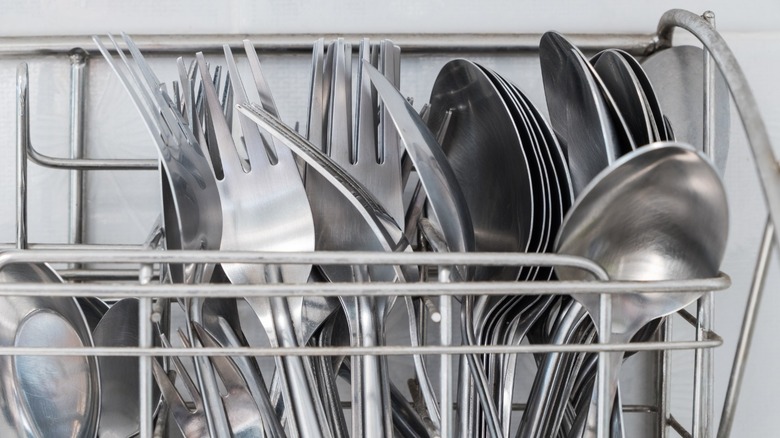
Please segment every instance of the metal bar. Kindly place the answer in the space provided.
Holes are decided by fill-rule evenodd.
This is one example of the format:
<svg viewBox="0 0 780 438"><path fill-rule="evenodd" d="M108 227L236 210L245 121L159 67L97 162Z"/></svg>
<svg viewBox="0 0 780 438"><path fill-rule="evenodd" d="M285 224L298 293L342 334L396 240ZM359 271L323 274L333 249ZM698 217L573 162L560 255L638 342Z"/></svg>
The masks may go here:
<svg viewBox="0 0 780 438"><path fill-rule="evenodd" d="M7 251L0 255L0 268L11 262L67 262L136 263L224 263L335 264L342 265L357 264L413 265L438 264L447 265L462 264L485 265L512 265L519 264L530 265L563 266L585 270L600 280L608 280L608 275L599 265L585 258L572 256L536 253L390 253L362 251L358 252L277 252L223 251L158 251L150 250L129 252L108 250L53 250L51 251Z"/></svg>
<svg viewBox="0 0 780 438"><path fill-rule="evenodd" d="M671 373L671 363L672 355L665 350L659 350L658 355L658 376L657 383L658 408L657 425L658 431L657 435L661 438L668 438L669 434L668 421L670 414ZM660 329L658 338L659 342L672 342L672 328L673 318L669 317L665 317Z"/></svg>
<svg viewBox="0 0 780 438"><path fill-rule="evenodd" d="M680 437L685 438L693 438L690 432L687 431L679 422L674 416L670 416L668 422L672 429L673 430L678 433Z"/></svg>
<svg viewBox="0 0 780 438"><path fill-rule="evenodd" d="M694 379L692 432L694 437L712 437L712 422L713 396L712 392L714 388L713 363L711 352L705 352L698 349L694 354ZM711 322L711 304L703 300L699 302L697 316L696 340L702 340L707 338L710 332Z"/></svg>
<svg viewBox="0 0 780 438"><path fill-rule="evenodd" d="M26 146L29 141L29 79L27 63L21 63L17 68L17 81L16 98L17 102L16 125L16 238L16 249L25 249L28 243L27 226L27 163Z"/></svg>
<svg viewBox="0 0 780 438"><path fill-rule="evenodd" d="M687 350L719 347L722 343L722 339L701 341L647 342L604 344L568 344L564 345L546 344L524 345L483 345L415 346L401 345L365 347L250 347L198 348L86 347L76 348L50 347L0 347L0 356L130 356L134 357L153 356L158 357L181 356L312 356L369 355L392 356L435 355L549 353L549 352L584 353L638 351L651 351L660 349L677 350Z"/></svg>
<svg viewBox="0 0 780 438"><path fill-rule="evenodd" d="M183 35L133 35L134 41L146 55L169 54L191 54L197 51L212 53L222 53L222 44L229 43L234 50L243 50L242 39L251 39L258 50L268 52L310 53L313 41L319 38L331 39L342 38L357 45L362 38L379 39L390 39L404 48L404 53L459 52L537 52L541 34L517 33L460 33L454 34L426 33L309 34L219 34L205 35L201 34ZM75 47L83 47L90 53L97 53L90 35L72 36L14 37L0 37L0 56L38 55L65 54ZM642 54L654 48L654 34L582 34L573 33L566 36L576 45L586 51L595 51L610 48L620 48L635 54Z"/></svg>
<svg viewBox="0 0 780 438"><path fill-rule="evenodd" d="M79 159L84 157L84 131L85 91L87 53L80 49L74 49L69 54L71 65L70 114L70 155L72 159ZM70 175L70 202L68 238L69 243L79 244L83 242L84 234L84 207L83 203L84 191L84 176L82 170L71 170ZM69 266L74 269L80 268L80 264L76 263Z"/></svg>
<svg viewBox="0 0 780 438"><path fill-rule="evenodd" d="M692 424L692 432L695 437L710 437L713 412L714 363L711 351L696 350L694 361L694 388ZM715 125L714 86L714 68L709 51L705 47L703 64L704 68L703 87L703 151L710 159L714 161L714 146L713 141ZM702 340L712 328L714 313L714 298L712 293L705 293L697 302L697 321L696 340ZM715 17L713 11L707 11L701 17L715 30Z"/></svg>
<svg viewBox="0 0 780 438"><path fill-rule="evenodd" d="M273 252L231 251L199 251L195 250L169 251L141 250L125 251L90 249L92 250L50 250L46 251L20 250L9 250L0 254L0 268L10 263L57 263L82 262L155 264L160 263L214 263L291 264L322 264L345 265L356 264L379 265L466 265L499 266L514 265L570 267L588 271L599 280L606 282L609 278L605 271L594 262L582 257L554 254L538 253L399 253L361 251ZM610 282L608 283L637 285L640 291L649 285L651 289L658 285L662 286L663 291L670 291L676 286L685 287L694 284L713 284L712 290L720 290L730 285L730 278L722 272L718 277L710 279L646 282Z"/></svg>
<svg viewBox="0 0 780 438"><path fill-rule="evenodd" d="M66 249L7 251L0 256L0 263L38 262L97 261L108 263L250 263L267 264L271 263L284 264L335 264L346 265L358 263L369 264L394 264L411 265L438 264L442 265L467 264L491 266L498 265L529 265L562 266L584 269L605 280L608 279L602 268L594 262L582 257L544 253L500 253L496 252L466 253L420 253L353 251L279 252L196 250L172 250L168 251L144 250L138 245L130 245L138 251L126 252L124 247L118 250L97 245L85 245L78 249ZM69 248L73 245L62 245L61 248Z"/></svg>
<svg viewBox="0 0 780 438"><path fill-rule="evenodd" d="M633 404L625 404L621 406L624 413L637 414L653 414L657 413L657 408L651 405ZM527 408L527 403L512 403L511 407L512 411L523 411ZM340 406L345 409L351 409L351 402L347 401L341 401ZM456 403L450 407L454 410L458 407Z"/></svg>
<svg viewBox="0 0 780 438"><path fill-rule="evenodd" d="M41 243L28 243L27 248L36 251L48 251L52 250L56 251L69 250L77 250L81 251L86 250L114 250L118 251L137 250L145 250L149 248L141 244L63 244ZM0 250L14 249L17 245L13 244L6 244L0 244Z"/></svg>
<svg viewBox="0 0 780 438"><path fill-rule="evenodd" d="M454 436L454 428L452 404L453 404L453 376L452 357L449 355L443 355L439 358L440 362L440 421L441 425L440 436L445 437ZM453 317L451 296L441 296L440 301L439 310L441 319L440 324L440 345L445 346L452 346ZM451 282L451 272L449 267L440 267L438 275L440 284Z"/></svg>
<svg viewBox="0 0 780 438"><path fill-rule="evenodd" d="M56 272L65 280L78 281L88 280L91 281L126 281L137 280L138 274L138 269L61 269ZM152 275L154 280L156 275Z"/></svg>
<svg viewBox="0 0 780 438"><path fill-rule="evenodd" d="M81 159L52 157L38 152L32 145L28 143L27 152L31 161L37 164L45 167L70 170L142 170L157 170L159 161L155 159L97 159L79 158Z"/></svg>
<svg viewBox="0 0 780 438"><path fill-rule="evenodd" d="M53 168L73 170L74 173L71 178L71 202L73 206L81 208L81 201L83 194L81 170L157 170L158 160L120 159L84 159L84 92L86 76L84 72L88 53L82 49L75 49L67 51L71 63L70 134L71 158L50 157L37 151L33 146L30 140L29 93L29 86L26 63L24 66L24 79L21 78L22 72L17 70L17 148L24 148L26 167L26 158L42 166ZM82 233L80 224L72 210L69 236L72 242L81 242L77 239L73 240L74 235Z"/></svg>
<svg viewBox="0 0 780 438"><path fill-rule="evenodd" d="M674 9L665 13L659 21L657 48L671 46L672 38L675 27L686 29L699 39L710 53L729 86L735 107L740 115L759 176L763 193L775 229L780 225L780 174L769 136L758 106L745 75L725 41L703 18L685 10ZM780 244L780 236L776 233L775 240Z"/></svg>
<svg viewBox="0 0 780 438"><path fill-rule="evenodd" d="M763 293L768 270L768 265L771 258L774 235L774 226L771 221L767 220L747 302L739 339L733 362L717 435L720 438L726 438L730 436L743 379L758 316L758 311Z"/></svg>
<svg viewBox="0 0 780 438"><path fill-rule="evenodd" d="M141 356L139 360L139 424L140 438L152 438L153 429L152 370L152 356ZM139 348L144 349L150 349L153 345L152 316L152 299L151 295L145 293L139 298L138 319L139 324L138 343ZM143 265L139 271L139 282L142 288L149 284L151 279L152 269L152 265Z"/></svg>
<svg viewBox="0 0 780 438"><path fill-rule="evenodd" d="M637 282L551 282L547 284L530 282L434 283L408 283L400 287L398 283L387 282L365 283L315 283L248 285L216 284L152 284L143 289L157 298L181 298L204 297L221 298L286 296L291 297L315 297L400 296L455 296L468 294L493 295L523 295L534 296L550 294L594 294L657 293L664 293L701 291L716 283L720 290L728 286L727 282L714 279L667 282L660 284ZM100 284L94 283L80 284L58 283L0 283L0 296L55 296L78 297L99 296L107 298L121 298L138 296L137 286L133 284Z"/></svg>
<svg viewBox="0 0 780 438"><path fill-rule="evenodd" d="M613 399L610 395L610 388L611 384L609 378L613 372L610 357L610 353L603 350L599 352L597 368L597 428L596 433L598 438L606 438L611 435L610 431L611 417L611 403ZM610 294L601 293L600 298L598 328L599 337L598 341L599 345L606 345L611 341L612 335L612 298Z"/></svg>
<svg viewBox="0 0 780 438"><path fill-rule="evenodd" d="M680 309L677 313L681 318L695 328L699 327L698 326L698 322L697 318L685 309Z"/></svg>

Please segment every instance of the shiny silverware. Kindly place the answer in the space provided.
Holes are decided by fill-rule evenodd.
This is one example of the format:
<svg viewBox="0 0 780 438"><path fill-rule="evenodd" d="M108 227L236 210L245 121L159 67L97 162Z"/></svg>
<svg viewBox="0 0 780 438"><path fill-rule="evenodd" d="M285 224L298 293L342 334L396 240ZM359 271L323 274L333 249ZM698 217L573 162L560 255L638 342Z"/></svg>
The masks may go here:
<svg viewBox="0 0 780 438"><path fill-rule="evenodd" d="M724 251L728 229L728 212L723 184L710 161L688 145L676 143L654 143L625 156L591 182L569 212L557 237L557 248L559 253L586 257L604 266L611 278L619 280L648 281L678 279L707 278L717 275ZM575 295L600 327L607 327L608 332L600 331L601 339L611 342L628 342L640 328L652 320L676 311L697 299L702 293L641 294L611 295L612 308L610 321L600 321L600 296ZM608 380L599 384L606 388L606 400L601 400L597 411L594 397L587 415L587 431L595 433L598 418L609 419L623 353L600 353L600 365ZM588 275L568 268L555 268L561 280L585 280ZM606 423L597 425L604 433Z"/></svg>
<svg viewBox="0 0 780 438"><path fill-rule="evenodd" d="M226 395L221 396L222 407L227 415L230 426L230 436L243 437L256 437L262 435L262 422L259 410L238 368L231 357L224 356L213 356L209 359L226 390ZM208 422L204 411L205 407L203 397L180 359L174 356L171 360L177 375L181 379L188 396L194 405L194 409L190 408L175 385L162 366L156 361L152 361L154 377L170 409L171 414L185 437L196 436L208 436ZM214 337L198 324L193 323L197 339L206 347L214 348L220 346ZM180 339L186 348L193 348L188 340L189 336L179 331ZM171 347L163 335L162 340L163 346Z"/></svg>
<svg viewBox="0 0 780 438"><path fill-rule="evenodd" d="M638 147L657 141L662 141L656 125L656 121L652 114L639 79L626 58L620 53L614 50L604 50L589 60L612 97L617 108L623 116L627 127Z"/></svg>
<svg viewBox="0 0 780 438"><path fill-rule="evenodd" d="M553 32L546 32L540 42L540 59L542 75L551 123L569 159L575 196L579 194L593 177L623 154L635 149L635 144L609 93L593 70L588 61L580 51L560 34Z"/></svg>
<svg viewBox="0 0 780 438"><path fill-rule="evenodd" d="M96 358L87 356L2 356L0 360L0 373L4 382L1 389L3 399L0 432L3 436L62 436L97 437L101 397L100 374ZM93 340L83 314L74 298L46 297L3 297L0 302L0 346L80 348L93 346ZM11 264L0 270L0 283L59 283L63 280L46 264Z"/></svg>
<svg viewBox="0 0 780 438"><path fill-rule="evenodd" d="M99 436L104 437L126 438L133 435L139 431L139 421L140 415L138 403L129 403L129 401L138 400L140 391L138 358L131 358L116 356L103 356L98 358L101 386L103 390L101 401ZM114 303L93 332L95 346L108 347L129 347L138 346L139 301L134 298L126 298ZM153 403L159 402L160 394L158 389L154 386L152 396Z"/></svg>
<svg viewBox="0 0 780 438"><path fill-rule="evenodd" d="M248 342L241 327L236 299L230 298L207 298L203 303L203 327L220 345L231 348L236 347L249 346ZM265 436L273 438L280 438L286 436L283 425L277 416L259 366L255 358L246 356L238 356L232 358L246 383L247 387L260 411Z"/></svg>
<svg viewBox="0 0 780 438"><path fill-rule="evenodd" d="M123 65L117 63L97 37L92 37L99 49L130 95L156 142L161 159L164 228L166 235L165 244L167 249L217 249L221 239L222 219L216 207L220 202L211 161L205 147L205 139L196 123L185 118L158 79L136 45L129 36L123 34L122 38L131 54L132 63L112 35L108 35ZM198 384L206 397L205 411L210 435L222 435L228 433L227 419L219 405L216 381L209 363L205 358L200 357L195 360ZM184 266L166 266L173 282L198 283L210 280L214 266L193 264ZM200 312L201 299L183 300L188 320L201 321ZM189 226L189 217L199 217L196 227ZM187 325L191 342L197 342Z"/></svg>
<svg viewBox="0 0 780 438"><path fill-rule="evenodd" d="M258 128L244 117L238 116L248 159L249 170L245 170L237 150L203 54L199 52L196 57L204 91L207 114L207 127L213 135L213 142L208 146L217 150L223 178L216 181L222 203L223 230L220 249L280 251L310 251L314 249L314 229L310 210L295 163L289 150L265 143ZM304 365L301 357L285 357L280 361L289 390L286 394L285 405L291 409L298 432L307 437L327 436L327 425L311 420L310 415L318 412ZM246 299L260 319L272 345L290 347L298 346L286 298L267 298L255 297ZM259 284L282 281L302 284L308 277L311 266L299 265L270 268L275 279L268 278L269 272L258 266L241 264L222 264L223 270L233 284ZM228 47L225 48L229 66L235 99L239 103L247 103L248 99ZM259 72L253 71L255 81L260 80Z"/></svg>

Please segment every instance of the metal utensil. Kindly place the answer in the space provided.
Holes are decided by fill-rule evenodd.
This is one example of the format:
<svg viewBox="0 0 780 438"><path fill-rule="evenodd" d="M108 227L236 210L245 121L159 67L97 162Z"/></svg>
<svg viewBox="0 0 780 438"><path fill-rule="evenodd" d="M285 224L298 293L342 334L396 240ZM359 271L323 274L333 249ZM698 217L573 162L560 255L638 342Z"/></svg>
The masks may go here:
<svg viewBox="0 0 780 438"><path fill-rule="evenodd" d="M623 55L614 50L607 49L595 55L590 61L612 97L616 106L623 116L632 137L638 146L642 146L658 140L660 136L643 90L641 83L628 62Z"/></svg>
<svg viewBox="0 0 780 438"><path fill-rule="evenodd" d="M131 54L134 64L129 61L113 36L109 37L123 64L117 64L98 38L92 37L99 49L130 95L157 144L161 160L163 215L166 237L166 249L217 249L221 238L222 220L217 207L220 203L215 176L209 156L206 152L202 132L194 121L197 117L194 106L190 121L181 114L180 109L170 97L130 37L123 33L123 39ZM196 370L199 386L208 400L205 409L210 435L228 434L228 423L219 405L216 382L207 359L196 357ZM171 278L174 282L197 283L209 280L213 271L213 265L192 264L183 266L172 265L167 267ZM184 299L184 305L190 320L200 321L200 299ZM195 224L185 218L199 217ZM190 90L192 84L187 83L185 89ZM196 342L190 331L191 342Z"/></svg>
<svg viewBox="0 0 780 438"><path fill-rule="evenodd" d="M387 124L377 131L375 115L377 108L369 80L361 63L358 67L357 93L353 119L351 75L351 46L339 38L328 49L324 65L328 67L323 74L324 87L328 92L324 118L328 121L326 139L323 149L335 162L358 181L366 189L399 225L403 225L403 216L400 159L397 142L392 143ZM336 209L334 201L341 196L317 174L307 176L306 187L316 220L318 249L361 250L381 250L381 245L374 239L365 239L371 234L367 224L354 209ZM353 433L379 436L392 434L392 423L389 406L389 390L383 385L386 360L373 356L353 357L351 369L353 376L353 415ZM362 298L341 298L342 307L346 313L353 346L377 346L384 337L384 320L393 300L387 298ZM393 267L376 266L370 268L362 275L360 270L346 266L322 266L323 272L332 281L356 281L355 272L362 276L363 280L392 281L397 278ZM394 59L393 45L383 42L377 56L385 60ZM360 45L359 59L371 61L372 56L369 41L365 38ZM388 146L381 150L380 145Z"/></svg>
<svg viewBox="0 0 780 438"><path fill-rule="evenodd" d="M214 338L219 344L228 347L240 347L249 345L241 328L236 300L231 298L218 299L214 298L207 298L203 303L203 326ZM247 385L247 387L260 410L265 436L276 438L286 436L279 418L275 415L275 410L257 362L253 357L245 356L238 356L233 359Z"/></svg>
<svg viewBox="0 0 780 438"><path fill-rule="evenodd" d="M3 379L0 424L0 435L7 436L95 437L97 433L101 395L99 368L95 357L81 356L2 356L0 360L0 375ZM94 345L86 320L74 298L44 297L3 297L0 301L0 346L80 348ZM0 270L0 282L43 283L62 282L61 278L46 264L11 264Z"/></svg>
<svg viewBox="0 0 780 438"><path fill-rule="evenodd" d="M217 184L222 202L223 231L220 249L280 251L313 251L314 229L310 211L297 168L289 151L285 148L274 148L272 144L265 146L259 130L244 117L238 117L251 169L245 171L223 112L203 54L199 52L196 57L204 88L208 128L214 135L214 144L208 145L218 150L223 177ZM328 426L306 417L316 410L303 362L300 357L285 357L281 361L291 393L285 398L285 405L292 409L297 427L302 436L313 437L323 436ZM283 297L265 298L254 297L246 300L261 320L272 345L291 347L299 345L294 331L281 330L280 324L293 329L288 303ZM222 264L223 270L233 284L262 284L270 281L263 268L249 264ZM308 277L311 267L304 265L281 266L281 273L273 275L292 283L304 283ZM232 79L235 101L241 104L248 101L240 76L231 61L230 50L226 45L225 50ZM269 154L267 147L276 154Z"/></svg>
<svg viewBox="0 0 780 438"><path fill-rule="evenodd" d="M568 156L575 196L579 194L593 177L623 154L636 148L610 96L591 66L579 50L561 35L554 32L547 32L542 37L539 48L543 82L552 126L561 143L562 147Z"/></svg>
<svg viewBox="0 0 780 438"><path fill-rule="evenodd" d="M297 345L305 345L311 335L327 316L328 312L338 307L338 304L326 299L293 297L286 300L297 337ZM261 105L275 117L279 119L279 113L270 87L263 73L260 61L253 45L249 40L244 40L244 49L252 74L254 89ZM277 403L277 408L285 411L291 433L297 433L298 427L297 420L290 402L292 395L286 386L287 374L280 358L276 358L277 368L272 381L270 403ZM264 130L260 130L259 138L255 132L257 128L242 118L240 121L242 130L247 127L250 131L250 137L244 139L244 146L247 140L256 143L261 140L271 161L277 161L276 165L281 165L288 178L294 178L290 163L291 152L284 150L281 158L282 162L278 162L277 150L280 146ZM259 306L254 308L255 312L265 312L260 319L272 345L278 345L279 339L273 325L276 317L286 317L288 310L284 309L278 316L270 313L271 306ZM237 66L229 47L225 46L224 50L230 76L236 79L241 88L235 91L236 97L230 101L248 102L248 96L243 88ZM308 358L301 358L302 364L308 375L308 383L313 392L316 388L316 382ZM323 424L330 420L325 416L324 407L319 398L315 396L313 401L317 410L319 421ZM296 179L290 190L296 193L297 203L301 203L301 182ZM288 278L284 281L303 282L302 273L295 272L296 278ZM308 281L312 281L318 275L309 269ZM284 392L286 401L279 405L281 392ZM306 221L311 220L311 211L306 209ZM228 114L232 114L234 109L229 107ZM308 240L314 236L306 235L308 248ZM252 163L243 163L245 167ZM297 369L297 362L293 367ZM266 401L263 396L262 403Z"/></svg>
<svg viewBox="0 0 780 438"><path fill-rule="evenodd" d="M103 437L126 438L138 432L140 415L138 403L127 403L131 400L138 400L140 388L137 357L101 356L98 361L102 391L99 430L99 435ZM95 346L110 347L127 347L138 346L138 322L139 300L134 298L126 298L117 302L109 309L93 332ZM153 387L152 400L159 400L160 394L158 388Z"/></svg>
<svg viewBox="0 0 780 438"><path fill-rule="evenodd" d="M227 415L230 426L230 436L241 437L257 437L262 435L262 424L260 412L232 358L225 356L211 356L209 359L226 390L227 395L221 396L222 406ZM203 396L190 376L180 358L173 356L171 361L186 390L194 405L194 410L186 402L172 380L157 361L152 361L154 377L170 409L171 414L185 437L196 436L209 436ZM206 347L219 347L218 342L197 323L193 323L197 339ZM185 348L192 348L186 335L180 330L179 334ZM162 341L164 347L171 347L163 334Z"/></svg>
<svg viewBox="0 0 780 438"><path fill-rule="evenodd" d="M622 56L628 64L641 85L642 93L652 117L653 122L658 131L658 136L656 141L674 141L674 135L668 124L668 120L664 115L659 101L654 88L646 72L638 60L628 53L619 49L610 49L614 52Z"/></svg>
<svg viewBox="0 0 780 438"><path fill-rule="evenodd" d="M688 145L667 142L649 145L625 156L591 182L568 213L556 240L559 253L586 257L604 266L612 279L640 281L704 278L716 275L723 255L728 229L728 214L725 191L717 172L707 159ZM598 324L601 341L629 342L638 329L654 319L676 311L698 298L702 293L642 294L611 295L612 305L611 319L600 321L600 297L575 295ZM597 425L601 434L606 433L623 353L600 353L600 366L608 380L599 383L599 410L591 403L587 425L589 433L595 433ZM568 268L555 268L561 280L584 280L587 275Z"/></svg>
<svg viewBox="0 0 780 438"><path fill-rule="evenodd" d="M558 192L558 182L551 177L552 165L547 148L541 141L541 135L537 135L535 128L515 92L502 77L489 69L480 66L499 93L514 122L519 135L518 140L530 161L529 174L532 178L532 188L535 193L534 201L535 215L532 225L532 232L528 250L532 252L543 252L551 250L550 235L555 209L559 209L560 202L553 200L553 191ZM490 300L480 299L488 302L487 309L474 318L478 321L475 328L478 334L482 331L482 345L498 344L507 337L519 336L518 343L522 339L532 323L542 312L549 301L526 297L506 296ZM504 380L504 368L507 355L487 355L486 360L488 376L498 409L501 414L502 434L508 435L511 419L511 398L513 387L514 367L509 381ZM521 279L533 280L537 278L541 270L537 267L528 268ZM556 231L562 219L562 213L558 210L556 216ZM551 272L548 268L542 275L549 277ZM531 309L540 304L543 309ZM524 318L524 324L520 325L520 320Z"/></svg>
<svg viewBox="0 0 780 438"><path fill-rule="evenodd" d="M379 72L364 61L364 66L367 70L370 78L397 128L409 158L413 163L428 200L429 210L442 236L442 243L439 250L454 251L473 251L475 247L473 225L466 201L455 175L438 143L418 114L409 103ZM483 403L489 411L491 405L486 392L486 379L477 364L477 357L468 354L466 359L470 369L480 383L478 392ZM457 278L467 280L473 278L474 268L455 267ZM446 420L442 418L442 430L451 434ZM443 373L449 374L449 364L443 362ZM491 422L494 433L498 433L496 422ZM443 402L448 404L449 394L442 396ZM468 298L465 312L471 312ZM474 336L469 336L469 342L475 343ZM468 329L466 335L474 335ZM494 409L491 416L496 418ZM465 321L469 326L472 321Z"/></svg>
<svg viewBox="0 0 780 438"><path fill-rule="evenodd" d="M478 65L463 59L449 61L441 70L432 88L427 126L434 132L438 130L449 110L453 112L441 146L463 192L474 225L475 251L524 252L529 250L535 215L543 215L542 211L536 211L535 197L543 196L533 190L532 169L537 177L537 184L543 184L536 157L529 157L530 149L524 149L514 119L499 92ZM474 280L516 280L519 274L518 267L481 267L476 270Z"/></svg>
<svg viewBox="0 0 780 438"><path fill-rule="evenodd" d="M124 36L141 72L140 76L132 67L111 36L115 48L124 62L124 66L117 63L98 37L94 35L93 40L108 63L130 95L146 126L155 141L173 201L174 215L163 214L166 236L166 247L170 249L217 249L221 239L222 219L216 206L221 205L209 157L191 129L176 129L188 125L175 105L130 39ZM171 266L171 272L174 282L197 282L209 278L210 272L207 267L189 266L183 267ZM165 213L170 213L170 203L161 210ZM199 217L199 221L190 221L185 218Z"/></svg>

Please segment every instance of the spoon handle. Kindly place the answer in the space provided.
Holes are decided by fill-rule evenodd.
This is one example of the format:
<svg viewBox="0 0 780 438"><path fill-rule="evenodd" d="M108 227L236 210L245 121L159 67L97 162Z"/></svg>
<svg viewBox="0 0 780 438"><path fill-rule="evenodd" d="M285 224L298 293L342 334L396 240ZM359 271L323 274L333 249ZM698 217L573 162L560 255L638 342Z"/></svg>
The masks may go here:
<svg viewBox="0 0 780 438"><path fill-rule="evenodd" d="M589 407L586 426L586 432L585 436L592 436L600 438L606 438L614 435L608 430L611 423L610 419L614 401L617 390L617 386L624 355L623 351L602 353L599 357L599 360L605 360L604 366L606 370L607 398L599 405L598 386L595 386ZM613 341L622 342L619 340L613 339Z"/></svg>

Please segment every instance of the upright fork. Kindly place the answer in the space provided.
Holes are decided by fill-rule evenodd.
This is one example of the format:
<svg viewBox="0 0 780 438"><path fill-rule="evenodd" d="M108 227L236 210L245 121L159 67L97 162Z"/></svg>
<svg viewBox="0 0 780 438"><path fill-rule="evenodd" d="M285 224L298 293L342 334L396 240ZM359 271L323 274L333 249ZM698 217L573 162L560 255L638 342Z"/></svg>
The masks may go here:
<svg viewBox="0 0 780 438"><path fill-rule="evenodd" d="M130 95L157 145L161 161L163 212L167 249L217 249L221 240L222 222L219 205L220 200L211 163L203 143L193 129L194 125L183 116L139 51L127 35L122 36L131 52L135 65L131 64L113 37L108 35L123 64L116 62L98 37L92 38L108 63ZM207 360L198 357L196 364L199 386L207 395L206 413L209 435L214 436L227 434L227 419L218 407L216 383ZM173 282L194 283L210 279L213 265L189 265L184 267L169 266ZM192 300L192 306L187 305L188 316L198 321L198 300ZM197 217L196 226L190 225L190 217Z"/></svg>
<svg viewBox="0 0 780 438"><path fill-rule="evenodd" d="M203 85L206 107L206 124L213 136L213 144L208 145L217 149L223 177L216 182L222 201L223 229L220 249L267 251L312 251L314 247L314 229L311 212L295 162L290 151L283 147L276 148L273 140L267 142L256 125L239 115L238 120L248 159L249 170L245 170L235 144L231 130L224 115L203 54L198 52L196 58ZM321 407L315 400L302 357L288 356L277 361L278 368L283 374L290 388L285 393L285 407L290 409L288 417L302 437L321 437L330 435ZM251 297L246 300L260 319L273 346L298 347L287 299L278 297L271 298ZM311 266L292 265L266 269L252 264L223 264L222 269L233 284L258 284L283 281L293 283L306 283ZM224 47L236 104L249 104L241 78L229 47ZM257 91L268 90L256 65L250 62ZM248 56L257 55L247 50Z"/></svg>
<svg viewBox="0 0 780 438"><path fill-rule="evenodd" d="M397 136L392 125L382 124L377 128L377 101L368 78L363 75L362 63L358 67L358 80L356 103L353 119L351 68L352 50L350 45L339 38L330 45L323 58L321 41L315 45L312 78L308 136L310 141L316 145L338 165L364 186L384 209L396 224L403 224L401 173ZM357 212L349 208L338 208L341 197L333 187L326 183L323 176L312 172L306 175L306 188L314 213L318 249L359 250L383 250L382 246L373 236L367 223ZM352 357L353 433L374 436L393 433L389 412L389 389L382 383L386 380L378 357ZM342 306L346 312L353 345L373 346L380 342L382 321L389 306L387 298L370 299L364 298L341 298ZM367 281L371 279L382 281L392 281L397 278L393 267L372 267L368 269L345 266L323 266L322 270L329 280L336 282ZM360 44L360 58L380 64L393 81L397 83L395 61L398 48L385 40L373 52L367 39Z"/></svg>

